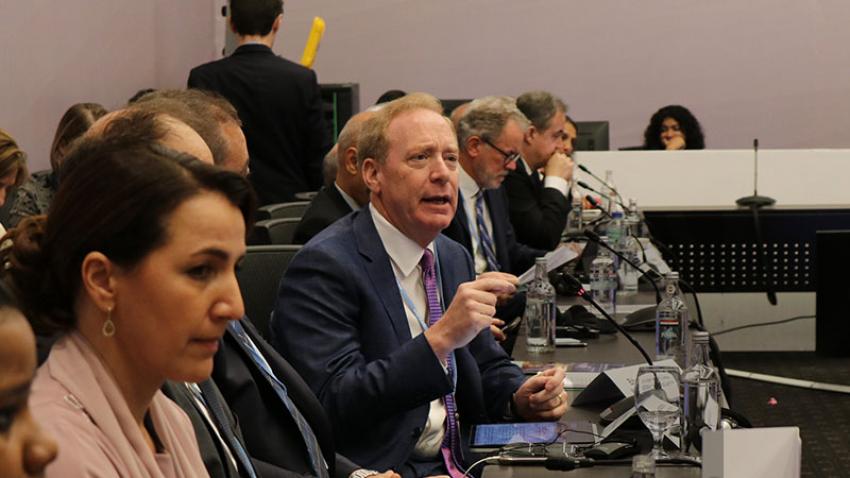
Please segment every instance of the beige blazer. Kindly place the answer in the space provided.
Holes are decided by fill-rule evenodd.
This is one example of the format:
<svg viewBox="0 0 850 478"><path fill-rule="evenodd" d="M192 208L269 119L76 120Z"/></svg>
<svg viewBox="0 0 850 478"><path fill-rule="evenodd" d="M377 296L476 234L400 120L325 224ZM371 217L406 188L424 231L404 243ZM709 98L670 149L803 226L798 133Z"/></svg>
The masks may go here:
<svg viewBox="0 0 850 478"><path fill-rule="evenodd" d="M53 347L47 361L38 369L30 398L30 406L35 418L53 435L59 446L58 459L46 469L46 476L67 478L86 477L172 478L208 477L190 421L183 411L158 390L148 412L165 451L158 454L151 452L114 380L88 342L79 333L73 332L60 339Z"/></svg>

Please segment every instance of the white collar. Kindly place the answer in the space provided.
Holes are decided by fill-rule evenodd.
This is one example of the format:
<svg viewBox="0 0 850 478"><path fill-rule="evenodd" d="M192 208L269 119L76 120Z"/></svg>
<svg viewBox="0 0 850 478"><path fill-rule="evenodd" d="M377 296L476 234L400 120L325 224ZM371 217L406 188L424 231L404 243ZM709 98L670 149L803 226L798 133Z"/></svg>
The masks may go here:
<svg viewBox="0 0 850 478"><path fill-rule="evenodd" d="M338 191L344 200L352 210L358 210L362 207L334 181L333 185Z"/></svg>
<svg viewBox="0 0 850 478"><path fill-rule="evenodd" d="M391 260L405 277L409 275L419 263L424 253L424 248L405 235L386 219L370 202L369 207L369 211L372 217L375 227L387 253ZM427 247L433 253L435 249L433 240Z"/></svg>
<svg viewBox="0 0 850 478"><path fill-rule="evenodd" d="M460 192L464 200L473 205L477 195L482 190L477 183L465 170L462 166L459 168L458 183Z"/></svg>

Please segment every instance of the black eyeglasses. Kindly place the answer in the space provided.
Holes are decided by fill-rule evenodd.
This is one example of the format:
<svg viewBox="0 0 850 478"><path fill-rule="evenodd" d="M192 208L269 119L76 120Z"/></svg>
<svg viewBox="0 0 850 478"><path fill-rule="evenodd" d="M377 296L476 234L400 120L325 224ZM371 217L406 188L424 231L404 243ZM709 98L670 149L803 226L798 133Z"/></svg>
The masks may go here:
<svg viewBox="0 0 850 478"><path fill-rule="evenodd" d="M503 150L494 144L486 138L482 136L481 139L483 142L501 154L504 158L504 166L506 167L512 163L516 162L521 157L520 153L516 152L512 152L510 153Z"/></svg>

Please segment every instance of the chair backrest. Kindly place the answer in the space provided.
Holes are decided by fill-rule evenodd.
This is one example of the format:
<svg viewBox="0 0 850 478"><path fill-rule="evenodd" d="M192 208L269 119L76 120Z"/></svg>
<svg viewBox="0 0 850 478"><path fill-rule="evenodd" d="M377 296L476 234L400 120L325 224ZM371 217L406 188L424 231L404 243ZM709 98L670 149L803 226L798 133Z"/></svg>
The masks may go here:
<svg viewBox="0 0 850 478"><path fill-rule="evenodd" d="M306 191L304 192L299 192L294 194L294 196L297 200L302 201L311 201L318 193L318 191Z"/></svg>
<svg viewBox="0 0 850 478"><path fill-rule="evenodd" d="M288 218L301 218L309 205L311 201L298 201L296 202L291 202L265 205L259 208L256 216L257 220L262 220Z"/></svg>
<svg viewBox="0 0 850 478"><path fill-rule="evenodd" d="M247 316L266 340L270 340L270 317L274 307L277 296L280 281L292 257L302 248L298 245L265 245L263 246L248 246L245 257L237 274L237 278L245 306L245 311Z"/></svg>
<svg viewBox="0 0 850 478"><path fill-rule="evenodd" d="M301 220L300 218L284 218L282 219L275 219L260 221L256 222L248 240L248 245L254 245L289 244L293 244L293 237L296 229Z"/></svg>

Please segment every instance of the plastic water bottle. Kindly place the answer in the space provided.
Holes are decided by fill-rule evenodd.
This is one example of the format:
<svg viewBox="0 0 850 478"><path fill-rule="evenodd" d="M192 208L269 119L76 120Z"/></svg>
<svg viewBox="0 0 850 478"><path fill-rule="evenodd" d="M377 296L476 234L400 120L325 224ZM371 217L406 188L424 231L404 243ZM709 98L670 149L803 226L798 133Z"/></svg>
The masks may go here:
<svg viewBox="0 0 850 478"><path fill-rule="evenodd" d="M642 250L637 238L634 237L633 232L637 225L632 219L624 219L624 233L620 240L620 246L616 249L633 263L640 265L642 262ZM641 272L626 261L622 261L618 270L621 288L625 292L636 292L638 289L638 282Z"/></svg>
<svg viewBox="0 0 850 478"><path fill-rule="evenodd" d="M721 397L721 389L719 377L711 362L709 354L709 333L701 331L694 332L688 368L681 375L683 398L682 442L681 452L691 456L699 456L702 444L701 435L704 430L718 430L721 417L720 409Z"/></svg>
<svg viewBox="0 0 850 478"><path fill-rule="evenodd" d="M681 368L686 368L687 352L687 333L689 322L689 312L678 286L679 276L678 272L670 272L665 277L664 286L664 294L661 302L656 306L656 360L675 359Z"/></svg>
<svg viewBox="0 0 850 478"><path fill-rule="evenodd" d="M526 292L526 303L525 316L527 332L527 348L530 353L547 353L554 352L555 348L556 322L556 293L548 278L546 261L545 257L537 257L535 264L535 275Z"/></svg>
<svg viewBox="0 0 850 478"><path fill-rule="evenodd" d="M612 214L615 208L617 195L616 188L613 178L613 170L605 170L605 184L602 191L607 196L607 198L603 196L601 200L603 206L609 214Z"/></svg>
<svg viewBox="0 0 850 478"><path fill-rule="evenodd" d="M624 234L624 227L623 212L616 210L612 212L612 219L607 226L606 233L611 245L620 253L619 247L621 246L621 239Z"/></svg>
<svg viewBox="0 0 850 478"><path fill-rule="evenodd" d="M636 199L630 198L628 207L629 211L626 216L626 220L633 222L635 225L632 232L633 235L639 238L648 237L648 231L645 225L645 222L639 208Z"/></svg>
<svg viewBox="0 0 850 478"><path fill-rule="evenodd" d="M568 215L566 230L567 233L579 233L584 229L583 220L583 205L581 193L578 189L576 183L573 183L570 196L571 198L571 208Z"/></svg>
<svg viewBox="0 0 850 478"><path fill-rule="evenodd" d="M605 248L600 246L598 250L597 255L591 263L590 272L590 280L591 298L606 312L613 316L615 314L616 304L617 278L615 263L610 252ZM610 244L608 236L602 236L600 241L606 244Z"/></svg>

